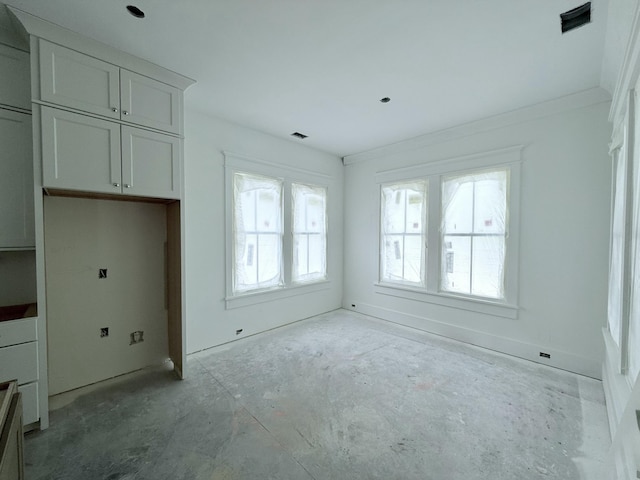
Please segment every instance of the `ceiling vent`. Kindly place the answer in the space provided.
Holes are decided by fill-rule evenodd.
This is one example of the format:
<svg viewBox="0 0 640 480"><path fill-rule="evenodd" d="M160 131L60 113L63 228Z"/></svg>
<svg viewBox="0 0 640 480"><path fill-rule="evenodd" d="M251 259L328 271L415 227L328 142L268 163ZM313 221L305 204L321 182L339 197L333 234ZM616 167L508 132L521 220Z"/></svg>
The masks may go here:
<svg viewBox="0 0 640 480"><path fill-rule="evenodd" d="M292 136L300 139L304 139L308 137L308 136L299 132L295 132L290 135Z"/></svg>
<svg viewBox="0 0 640 480"><path fill-rule="evenodd" d="M137 7L133 5L128 5L126 8L131 15L137 18L145 18L145 14L142 10Z"/></svg>
<svg viewBox="0 0 640 480"><path fill-rule="evenodd" d="M587 3L561 14L560 16L561 20L561 27L562 33L564 33L589 23L591 22L591 2L587 2Z"/></svg>

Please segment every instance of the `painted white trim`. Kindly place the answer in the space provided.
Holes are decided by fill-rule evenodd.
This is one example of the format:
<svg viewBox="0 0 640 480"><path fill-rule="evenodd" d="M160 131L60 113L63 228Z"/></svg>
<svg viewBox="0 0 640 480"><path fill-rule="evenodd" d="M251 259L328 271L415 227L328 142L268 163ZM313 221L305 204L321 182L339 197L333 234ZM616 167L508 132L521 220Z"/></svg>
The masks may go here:
<svg viewBox="0 0 640 480"><path fill-rule="evenodd" d="M432 161L412 166L378 171L375 175L375 179L376 183L384 183L412 179L419 177L444 174L452 174L463 171L470 171L503 166L522 161L522 151L525 145L517 145L511 147L444 159L440 160Z"/></svg>
<svg viewBox="0 0 640 480"><path fill-rule="evenodd" d="M631 389L628 382L623 374L619 371L619 351L607 328L602 329L605 348L605 357L602 369L602 376L611 436L614 437L623 413L631 394Z"/></svg>
<svg viewBox="0 0 640 480"><path fill-rule="evenodd" d="M290 286L276 287L272 289L248 292L248 293L225 298L226 309L231 309L280 300L286 298L308 294L330 289L331 287L331 280L320 280L315 282L310 282L307 284L291 284Z"/></svg>
<svg viewBox="0 0 640 480"><path fill-rule="evenodd" d="M434 303L513 319L517 318L519 291L519 250L521 179L521 159L523 146L515 146L502 149L474 154L406 168L386 170L376 173L375 179L380 187L387 183L424 179L428 180L428 208L429 212L426 231L427 236L426 283L424 287L383 282L375 283L377 293L430 303ZM442 221L441 202L441 183L443 175L466 172L472 173L495 168L499 169L504 168L508 169L508 230L506 236L504 287L505 301L501 302L472 296L451 294L447 292L440 292L442 237L440 227ZM380 242L381 200L378 194L378 231ZM377 257L378 280L380 280L381 264L381 247L379 243L379 253ZM504 306L504 308L488 308L487 304Z"/></svg>
<svg viewBox="0 0 640 480"><path fill-rule="evenodd" d="M601 365L597 358L584 357L551 348L491 334L445 323L432 319L409 314L394 310L355 301L356 308L345 305L345 309L362 313L384 320L449 338L542 364L576 373L597 379L601 378ZM551 359L545 359L538 356L541 351L551 354Z"/></svg>
<svg viewBox="0 0 640 480"><path fill-rule="evenodd" d="M434 144L446 142L481 133L558 114L559 113L607 102L611 100L610 94L600 87L590 89L509 112L489 117L446 129L426 134L410 139L357 154L345 156L343 162L345 166L381 157L424 148Z"/></svg>
<svg viewBox="0 0 640 480"><path fill-rule="evenodd" d="M517 319L519 310L518 306L502 303L489 301L483 298L468 297L455 295L439 292L430 292L418 288L407 286L378 283L374 283L374 293L385 295L427 303L431 303L454 308L496 316L513 319Z"/></svg>
<svg viewBox="0 0 640 480"><path fill-rule="evenodd" d="M302 283L292 283L291 272L293 263L291 217L291 183L307 184L325 188L327 192L327 219L332 201L332 189L329 183L332 176L322 173L263 160L228 151L223 151L225 175L225 280L226 293L225 302L226 309L231 309L278 300L284 298L330 289L331 279L329 265L331 246L327 244L326 261L326 278ZM235 173L257 174L280 179L283 183L283 237L282 264L284 285L277 287L234 294L233 289L233 177ZM329 235L328 220L327 221L327 240Z"/></svg>
<svg viewBox="0 0 640 480"><path fill-rule="evenodd" d="M197 81L152 63L116 49L98 41L84 36L36 16L14 7L8 6L7 9L28 34L41 38L44 38L52 42L116 65L151 78L155 79L184 90Z"/></svg>
<svg viewBox="0 0 640 480"><path fill-rule="evenodd" d="M264 160L230 151L222 150L225 160L225 167L230 166L239 169L249 169L249 173L253 172L258 173L264 172L264 175L275 176L285 179L296 179L300 181L306 177L313 179L308 181L321 182L320 186L327 186L331 176L320 172L278 163Z"/></svg>
<svg viewBox="0 0 640 480"><path fill-rule="evenodd" d="M609 121L615 123L616 119L623 115L626 107L627 93L636 83L640 70L640 3L636 3L631 30L631 34L627 43L624 58L621 65L613 95L611 108L609 115Z"/></svg>

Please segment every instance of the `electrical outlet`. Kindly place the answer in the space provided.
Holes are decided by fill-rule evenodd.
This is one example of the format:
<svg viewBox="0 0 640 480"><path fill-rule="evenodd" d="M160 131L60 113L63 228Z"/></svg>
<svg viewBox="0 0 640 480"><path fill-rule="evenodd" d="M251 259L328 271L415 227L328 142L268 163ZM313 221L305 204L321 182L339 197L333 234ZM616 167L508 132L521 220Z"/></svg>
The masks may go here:
<svg viewBox="0 0 640 480"><path fill-rule="evenodd" d="M130 334L130 345L140 343L144 341L144 337L143 336L144 332L142 331L135 331Z"/></svg>
<svg viewBox="0 0 640 480"><path fill-rule="evenodd" d="M109 329L108 327L104 327L100 329L100 336L101 338L110 336L109 335Z"/></svg>

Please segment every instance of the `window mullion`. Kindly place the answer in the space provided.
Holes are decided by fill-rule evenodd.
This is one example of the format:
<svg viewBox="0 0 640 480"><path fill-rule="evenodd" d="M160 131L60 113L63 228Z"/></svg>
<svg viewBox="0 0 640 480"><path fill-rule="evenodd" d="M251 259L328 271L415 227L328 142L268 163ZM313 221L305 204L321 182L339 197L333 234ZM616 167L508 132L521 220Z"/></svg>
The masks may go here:
<svg viewBox="0 0 640 480"><path fill-rule="evenodd" d="M427 210L426 238L427 242L426 281L427 291L436 293L440 290L441 240L441 197L440 176L432 176L427 179L428 183Z"/></svg>
<svg viewBox="0 0 640 480"><path fill-rule="evenodd" d="M286 180L283 183L283 199L281 207L282 223L281 242L282 252L281 256L282 260L281 268L283 273L283 279L285 287L291 285L293 273L293 254L294 236L292 214L292 190L290 181Z"/></svg>
<svg viewBox="0 0 640 480"><path fill-rule="evenodd" d="M473 282L474 278L473 275L474 253L475 227L475 217L476 209L475 205L476 201L476 184L475 180L472 184L472 205L471 228L470 247L469 280L469 294L473 296Z"/></svg>

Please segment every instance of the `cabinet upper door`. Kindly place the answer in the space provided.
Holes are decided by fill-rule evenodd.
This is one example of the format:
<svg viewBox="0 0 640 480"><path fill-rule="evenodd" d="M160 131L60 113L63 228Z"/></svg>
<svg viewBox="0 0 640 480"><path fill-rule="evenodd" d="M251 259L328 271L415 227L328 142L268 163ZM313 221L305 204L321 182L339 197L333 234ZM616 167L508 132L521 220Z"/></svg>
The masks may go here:
<svg viewBox="0 0 640 480"><path fill-rule="evenodd" d="M0 104L31 110L30 69L30 64L29 53L0 44L0 72L3 72L0 76Z"/></svg>
<svg viewBox="0 0 640 480"><path fill-rule="evenodd" d="M121 81L121 94L122 120L140 125L174 133L180 133L181 119L181 97L182 93L179 89L136 73L121 69L120 75Z"/></svg>
<svg viewBox="0 0 640 480"><path fill-rule="evenodd" d="M40 75L40 100L116 119L120 119L119 67L41 39L39 43L40 53L39 57Z"/></svg>
<svg viewBox="0 0 640 480"><path fill-rule="evenodd" d="M42 146L43 186L49 188L78 190L90 192L121 193L120 124L43 106L41 118Z"/></svg>
<svg viewBox="0 0 640 480"><path fill-rule="evenodd" d="M122 126L122 171L123 193L133 195L161 198L180 199L181 166L180 153L180 139L137 128Z"/></svg>
<svg viewBox="0 0 640 480"><path fill-rule="evenodd" d="M18 248L31 247L35 246L34 195L34 187L31 131L32 129L31 115L24 114L0 109L0 248Z"/></svg>

